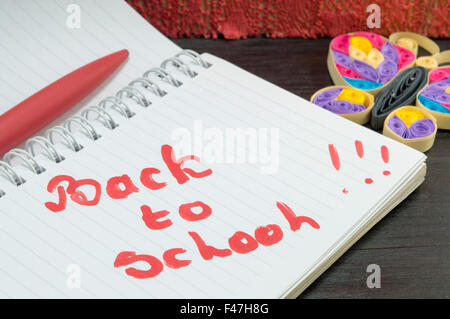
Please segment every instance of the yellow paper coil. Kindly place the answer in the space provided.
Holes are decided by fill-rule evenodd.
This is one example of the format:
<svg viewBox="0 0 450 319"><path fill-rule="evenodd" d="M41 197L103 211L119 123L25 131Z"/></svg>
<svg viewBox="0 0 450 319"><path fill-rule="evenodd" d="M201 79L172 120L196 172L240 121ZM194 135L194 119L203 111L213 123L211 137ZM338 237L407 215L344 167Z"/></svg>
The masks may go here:
<svg viewBox="0 0 450 319"><path fill-rule="evenodd" d="M384 61L384 57L382 53L378 50L376 48L372 48L372 49L369 53L367 59L368 64L369 64L376 69L377 69L379 64Z"/></svg>
<svg viewBox="0 0 450 319"><path fill-rule="evenodd" d="M438 67L438 63L436 59L432 56L423 56L425 57L420 57L416 59L415 65L417 66L421 66L425 68L429 71L437 67Z"/></svg>
<svg viewBox="0 0 450 319"><path fill-rule="evenodd" d="M424 114L419 110L416 108L402 108L404 109L399 109L395 111L395 115L397 115L408 127L414 122L417 120L424 119L426 118Z"/></svg>
<svg viewBox="0 0 450 319"><path fill-rule="evenodd" d="M417 56L418 52L418 42L412 38L402 37L403 38L399 38L396 43L397 45L407 49L411 51Z"/></svg>
<svg viewBox="0 0 450 319"><path fill-rule="evenodd" d="M349 48L349 56L355 59L362 61L366 63L368 62L368 58L366 54L361 50L357 48L350 45Z"/></svg>
<svg viewBox="0 0 450 319"><path fill-rule="evenodd" d="M359 36L354 36L350 38L350 45L362 51L367 56L372 49L372 45L370 41L367 38Z"/></svg>
<svg viewBox="0 0 450 319"><path fill-rule="evenodd" d="M361 91L357 89L350 88L346 88L341 91L341 92L336 99L339 100L345 100L353 103L360 104L364 105L366 99L366 95Z"/></svg>

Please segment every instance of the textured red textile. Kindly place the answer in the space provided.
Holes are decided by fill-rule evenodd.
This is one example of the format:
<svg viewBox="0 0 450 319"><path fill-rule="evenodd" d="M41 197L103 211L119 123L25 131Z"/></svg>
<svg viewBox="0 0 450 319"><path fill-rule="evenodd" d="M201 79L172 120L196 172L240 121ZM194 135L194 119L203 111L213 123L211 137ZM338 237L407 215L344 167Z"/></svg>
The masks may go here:
<svg viewBox="0 0 450 319"><path fill-rule="evenodd" d="M289 37L315 38L325 36L333 37L339 34L357 30L369 30L386 36L397 31L410 31L433 37L450 38L450 0L411 0L405 1L367 0L359 1L335 0L223 0L125 0L131 5L143 16L167 36L175 38L182 37L197 37L216 38L221 35L228 39L236 39L257 36L264 36L276 38ZM368 29L366 22L369 13L366 12L367 6L372 3L377 3L380 7L381 29Z"/></svg>

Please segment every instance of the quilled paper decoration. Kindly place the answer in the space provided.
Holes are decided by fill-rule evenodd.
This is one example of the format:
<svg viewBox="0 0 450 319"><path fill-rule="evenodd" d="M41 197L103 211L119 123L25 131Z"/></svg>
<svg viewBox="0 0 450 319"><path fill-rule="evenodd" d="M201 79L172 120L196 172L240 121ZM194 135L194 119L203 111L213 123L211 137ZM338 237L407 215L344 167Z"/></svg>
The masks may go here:
<svg viewBox="0 0 450 319"><path fill-rule="evenodd" d="M322 89L314 93L311 98L311 102L327 110L360 124L364 124L368 122L370 118L370 113L372 109L374 101L374 97L370 94L362 90L341 86L331 86Z"/></svg>
<svg viewBox="0 0 450 319"><path fill-rule="evenodd" d="M400 72L377 96L372 110L371 123L371 127L375 130L381 130L383 127L384 121L389 114L394 110L402 106L414 104L418 93L426 85L428 72L422 67L416 66L414 67L408 68Z"/></svg>
<svg viewBox="0 0 450 319"><path fill-rule="evenodd" d="M383 134L400 142L418 150L424 152L430 149L434 142L437 129L437 123L435 118L427 111L413 106L404 106L392 111L386 119L384 125Z"/></svg>
<svg viewBox="0 0 450 319"><path fill-rule="evenodd" d="M397 32L389 35L389 41L394 44L398 46L402 47L411 51L417 56L419 46L423 48L431 54L431 56L426 56L417 58L415 62L415 66L421 66L429 70L436 68L438 65L438 63L434 57L436 55L440 52L439 46L435 42L428 38L419 34L408 32Z"/></svg>
<svg viewBox="0 0 450 319"><path fill-rule="evenodd" d="M414 33L404 32L398 32L391 35L389 40L378 34L369 32L355 32L337 36L330 43L328 58L327 62L330 75L334 83L340 85L345 85L364 90L371 94L376 95L402 71L417 64L431 70L438 65L432 57L439 52L439 47L430 39ZM432 56L416 58L419 46L430 52Z"/></svg>

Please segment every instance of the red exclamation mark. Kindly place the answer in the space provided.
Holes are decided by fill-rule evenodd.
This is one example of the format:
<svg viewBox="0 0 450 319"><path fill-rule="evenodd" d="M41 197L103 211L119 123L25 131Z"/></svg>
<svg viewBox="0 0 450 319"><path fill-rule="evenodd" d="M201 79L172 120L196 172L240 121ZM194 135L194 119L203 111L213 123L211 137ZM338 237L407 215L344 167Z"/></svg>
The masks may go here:
<svg viewBox="0 0 450 319"><path fill-rule="evenodd" d="M332 144L328 144L329 152L332 164L336 170L339 170L341 165L339 156L336 147ZM349 191L345 188L341 191L345 194L348 194Z"/></svg>
<svg viewBox="0 0 450 319"><path fill-rule="evenodd" d="M336 148L333 144L329 144L329 151L332 163L336 170L339 170L340 168L340 159Z"/></svg>
<svg viewBox="0 0 450 319"><path fill-rule="evenodd" d="M389 161L389 151L387 147L388 146L383 145L382 147L381 145L381 156L384 163L388 163ZM386 171L383 171L383 175L385 175L386 176L391 174L392 173L388 170L384 170Z"/></svg>
<svg viewBox="0 0 450 319"><path fill-rule="evenodd" d="M357 155L360 157L358 158L363 158L364 154L364 151L362 143L360 140L355 140L355 145L357 153Z"/></svg>
<svg viewBox="0 0 450 319"><path fill-rule="evenodd" d="M364 154L364 151L362 142L359 140L355 140L355 146L357 154L359 158L363 158ZM373 183L373 179L369 178L366 178L365 181L366 184L370 184Z"/></svg>

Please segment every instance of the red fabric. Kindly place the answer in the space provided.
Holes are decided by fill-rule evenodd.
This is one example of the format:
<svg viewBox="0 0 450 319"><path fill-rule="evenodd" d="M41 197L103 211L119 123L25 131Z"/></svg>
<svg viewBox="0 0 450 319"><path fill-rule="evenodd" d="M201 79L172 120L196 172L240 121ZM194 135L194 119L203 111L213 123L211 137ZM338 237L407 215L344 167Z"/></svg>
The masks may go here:
<svg viewBox="0 0 450 319"><path fill-rule="evenodd" d="M264 36L276 38L289 37L315 38L324 36L333 37L340 34L358 30L367 30L387 36L395 31L410 31L433 37L450 38L450 2L446 0L413 0L405 1L367 0L359 1L337 0L229 0L225 1L217 0L125 0L131 5L143 16L167 36L175 38L184 37L197 37L216 38L221 35L228 39L236 39L257 36ZM380 6L381 20L381 29L369 29L365 23L369 15L366 11L367 6L372 3L376 3Z"/></svg>

